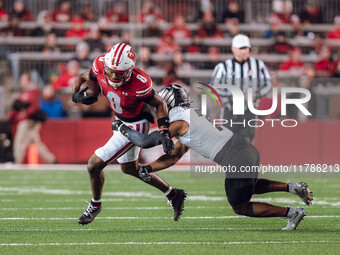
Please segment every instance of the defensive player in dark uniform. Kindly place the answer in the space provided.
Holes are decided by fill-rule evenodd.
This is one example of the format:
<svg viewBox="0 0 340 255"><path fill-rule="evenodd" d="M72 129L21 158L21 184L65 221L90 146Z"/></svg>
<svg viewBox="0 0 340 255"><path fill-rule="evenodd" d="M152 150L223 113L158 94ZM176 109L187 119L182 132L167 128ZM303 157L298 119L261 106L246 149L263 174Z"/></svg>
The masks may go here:
<svg viewBox="0 0 340 255"><path fill-rule="evenodd" d="M161 89L158 94L167 101L169 112L170 124L169 129L171 137L176 137L178 140L171 154L165 154L150 164L139 168L139 175L146 181L150 180L149 174L169 167L174 164L191 148L203 156L223 166L234 166L239 170L242 166L247 167L258 166L260 158L258 150L242 136L236 134L224 127L214 127L210 121L197 110L190 108L189 100L184 89L178 85L172 84ZM308 205L312 203L312 193L308 188L307 184L302 182L289 182L287 183L264 179L257 179L257 173L248 173L243 176L240 170L233 176L229 173L226 174L225 183L225 189L227 198L235 213L252 217L286 217L288 220L288 225L282 230L294 230L306 214L304 208L274 206L270 204L251 201L252 195L270 192L281 191L293 193L297 195ZM113 129L118 130L131 141L138 146L142 148L148 148L159 144L158 139L159 135L157 132L153 132L147 136L141 133L136 132L118 120L113 122Z"/></svg>
<svg viewBox="0 0 340 255"><path fill-rule="evenodd" d="M173 148L173 143L169 135L169 122L167 105L165 101L153 91L151 79L146 73L135 67L135 55L131 47L124 43L118 43L111 48L105 55L101 55L94 60L92 68L79 75L75 81L73 87L73 101L78 103L91 104L98 100L97 96L93 95L85 95L88 88L84 86L80 89L81 85L86 81L91 80L97 82L101 89L103 95L107 98L108 102L118 119L135 130L144 134L148 133L150 123L152 116L143 110L145 103L156 108L160 136L158 137L158 141L162 144L165 153L169 153ZM93 197L88 207L78 220L78 224L87 224L93 221L101 210L101 198L104 181L104 176L103 169L111 162L117 159L121 166L122 171L138 178L138 157L140 149L133 144L119 132L115 132L109 140L104 146L96 150L89 160L87 166L90 177ZM174 189L156 174L152 174L148 183L162 191L170 201L174 211L174 220L178 220L182 212L184 202L186 195L185 191L178 189Z"/></svg>

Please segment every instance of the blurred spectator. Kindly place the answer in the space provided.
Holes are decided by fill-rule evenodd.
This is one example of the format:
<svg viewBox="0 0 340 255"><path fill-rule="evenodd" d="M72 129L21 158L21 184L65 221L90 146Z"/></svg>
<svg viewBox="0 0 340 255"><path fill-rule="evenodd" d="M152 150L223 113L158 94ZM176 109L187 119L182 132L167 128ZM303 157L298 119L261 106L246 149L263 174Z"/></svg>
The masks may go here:
<svg viewBox="0 0 340 255"><path fill-rule="evenodd" d="M319 33L315 33L315 34L312 45L313 51L315 54L319 54L320 53L324 43L323 44L323 39L321 34Z"/></svg>
<svg viewBox="0 0 340 255"><path fill-rule="evenodd" d="M334 29L328 32L327 36L325 37L328 39L340 39L340 16L336 16L334 19Z"/></svg>
<svg viewBox="0 0 340 255"><path fill-rule="evenodd" d="M220 50L218 48L214 47L210 47L208 50L208 54L209 60L205 62L204 63L202 68L205 69L211 69L213 70L217 64L221 62L220 59Z"/></svg>
<svg viewBox="0 0 340 255"><path fill-rule="evenodd" d="M34 21L34 19L31 13L25 6L25 4L23 0L16 0L14 3L13 10L11 13L11 15L16 15L20 20L25 21Z"/></svg>
<svg viewBox="0 0 340 255"><path fill-rule="evenodd" d="M50 33L52 32L54 33L55 31L53 27L52 20L50 14L47 10L42 10L44 11L40 11L38 15L37 20L38 27L34 28L30 33L30 36L45 36Z"/></svg>
<svg viewBox="0 0 340 255"><path fill-rule="evenodd" d="M98 25L92 25L90 29L88 34L88 38L84 41L89 45L90 49L90 52L105 52L105 44L102 42L101 37L101 32Z"/></svg>
<svg viewBox="0 0 340 255"><path fill-rule="evenodd" d="M212 0L200 0L200 9L202 13L207 12L214 12L214 6L211 1Z"/></svg>
<svg viewBox="0 0 340 255"><path fill-rule="evenodd" d="M23 30L20 27L19 29L20 19L17 15L11 15L9 19L9 22L8 26L1 29L1 34L7 36L23 36L25 35Z"/></svg>
<svg viewBox="0 0 340 255"><path fill-rule="evenodd" d="M179 50L175 52L174 51L171 63L171 65L170 69L175 69L176 72L181 71L189 71L193 69L190 63L184 59L184 57L183 53Z"/></svg>
<svg viewBox="0 0 340 255"><path fill-rule="evenodd" d="M192 11L190 11L190 8L194 6L193 5L192 2L188 1L162 1L162 12L166 14L164 15L167 17L171 17L181 16L185 17L186 21L190 20L191 21L192 21L191 18L192 17L196 14ZM171 22L173 19L171 18Z"/></svg>
<svg viewBox="0 0 340 255"><path fill-rule="evenodd" d="M148 68L156 66L156 64L151 58L151 51L149 47L141 47L139 50L139 63L140 67L144 70L148 69Z"/></svg>
<svg viewBox="0 0 340 255"><path fill-rule="evenodd" d="M84 23L83 19L79 17L76 17L72 19L72 25L70 30L68 30L65 36L65 37L69 37L86 38L88 33L89 32L85 29L84 28Z"/></svg>
<svg viewBox="0 0 340 255"><path fill-rule="evenodd" d="M126 43L130 45L132 44L131 41L131 33L127 31L126 31L122 33L121 38L121 42L122 42Z"/></svg>
<svg viewBox="0 0 340 255"><path fill-rule="evenodd" d="M84 21L89 22L95 22L97 20L96 16L93 11L91 4L89 1L87 1L83 3L80 10L79 15Z"/></svg>
<svg viewBox="0 0 340 255"><path fill-rule="evenodd" d="M175 17L173 24L170 28L170 29L165 32L166 34L170 34L175 40L180 39L186 38L190 38L191 37L191 33L189 29L187 28L186 23L184 16L183 16L180 15Z"/></svg>
<svg viewBox="0 0 340 255"><path fill-rule="evenodd" d="M165 34L161 39L158 45L157 49L157 53L162 54L172 54L177 51L181 49L180 48L174 41L173 37L169 34Z"/></svg>
<svg viewBox="0 0 340 255"><path fill-rule="evenodd" d="M271 52L273 53L280 54L286 54L291 50L294 48L287 42L287 39L285 33L282 31L281 31L277 33L275 37L275 41L271 48Z"/></svg>
<svg viewBox="0 0 340 255"><path fill-rule="evenodd" d="M61 50L57 43L57 37L55 33L51 32L52 33L47 34L45 43L43 47L42 52L47 53L56 53L61 52Z"/></svg>
<svg viewBox="0 0 340 255"><path fill-rule="evenodd" d="M304 106L310 111L312 115L308 116L304 115L300 110L298 113L298 119L302 121L306 121L308 119L315 118L317 110L317 96L314 91L314 87L318 85L318 80L314 78L316 74L315 70L311 64L305 64L302 70L300 77L299 84L301 88L305 88L311 92L311 99L306 103L304 103Z"/></svg>
<svg viewBox="0 0 340 255"><path fill-rule="evenodd" d="M299 79L293 79L291 83L288 85L291 87L300 87L309 90L311 94L311 98L308 102L303 104L312 114L312 116L315 116L316 112L316 96L313 89L313 86L315 82L315 71L313 67L309 64L305 64L303 68L300 69L299 75ZM286 108L287 114L287 118L298 119L296 120L302 121L306 121L308 117L306 116L298 110L298 108L293 105L287 105ZM287 99L297 99L301 98L301 94L299 93L294 92L292 93L288 93L287 95Z"/></svg>
<svg viewBox="0 0 340 255"><path fill-rule="evenodd" d="M147 27L143 32L143 36L146 37L161 37L162 35L163 34L161 29L160 28L159 23L157 19L154 19L153 21L149 23Z"/></svg>
<svg viewBox="0 0 340 255"><path fill-rule="evenodd" d="M216 14L214 6L211 1L212 0L200 0L200 8L196 16L196 22L199 21L203 20L204 13L207 12L211 12L215 18L216 16Z"/></svg>
<svg viewBox="0 0 340 255"><path fill-rule="evenodd" d="M227 9L224 11L223 16L223 21L227 23L232 19L235 18L240 22L238 23L244 23L245 21L245 16L244 11L240 9L240 6L237 0L229 0L228 2Z"/></svg>
<svg viewBox="0 0 340 255"><path fill-rule="evenodd" d="M42 110L46 113L49 118L62 118L66 116L65 110L63 105L62 100L56 97L54 88L50 83L43 88L42 94L42 98L40 100L40 105Z"/></svg>
<svg viewBox="0 0 340 255"><path fill-rule="evenodd" d="M304 32L302 28L302 24L300 19L297 15L293 14L291 18L291 23L293 30L291 33L291 35L289 37L293 38L298 37L304 37Z"/></svg>
<svg viewBox="0 0 340 255"><path fill-rule="evenodd" d="M63 0L62 2L61 0L59 7L52 12L51 16L53 21L56 22L70 22L72 18L71 3L71 1L67 0Z"/></svg>
<svg viewBox="0 0 340 255"><path fill-rule="evenodd" d="M58 63L46 61L45 63L44 61L44 67L45 69L43 75L43 79L46 85L47 84L53 84L60 76L61 73L62 75L65 71L66 73L66 68L65 64L61 63Z"/></svg>
<svg viewBox="0 0 340 255"><path fill-rule="evenodd" d="M155 20L155 19L161 21L165 21L165 19L161 12L160 8L155 6L153 2L154 1L148 0L144 2L142 9L139 13L137 17L137 21L141 23L148 23L148 24Z"/></svg>
<svg viewBox="0 0 340 255"><path fill-rule="evenodd" d="M40 92L39 88L32 82L31 77L29 73L23 73L20 78L20 85L21 91L18 98L13 105L13 108L8 117L9 122L13 128L14 136L14 153L15 163L23 163L26 153L27 147L31 144L36 144L38 147L38 152L42 157L46 163L56 163L56 158L41 141L39 132L42 124L46 119L46 114L40 110L39 102Z"/></svg>
<svg viewBox="0 0 340 255"><path fill-rule="evenodd" d="M187 45L186 51L190 53L199 53L206 52L207 50L207 46L202 43L202 39L198 34L194 34L192 38L192 40L188 47Z"/></svg>
<svg viewBox="0 0 340 255"><path fill-rule="evenodd" d="M340 61L338 61L336 65L336 68L332 76L332 78L336 78L340 79Z"/></svg>
<svg viewBox="0 0 340 255"><path fill-rule="evenodd" d="M322 23L323 20L322 13L318 5L318 1L316 0L308 0L307 3L301 13L300 16L302 23L305 24Z"/></svg>
<svg viewBox="0 0 340 255"><path fill-rule="evenodd" d="M293 11L293 4L291 0L274 0L272 6L273 4L273 10L272 17L277 17L281 22L282 23L287 24L291 23L291 18L293 14L292 9Z"/></svg>
<svg viewBox="0 0 340 255"><path fill-rule="evenodd" d="M228 31L223 35L226 37L233 37L240 33L239 20L236 18L231 18L233 19L228 19L228 22L226 24L228 28Z"/></svg>
<svg viewBox="0 0 340 255"><path fill-rule="evenodd" d="M116 23L125 22L129 22L129 13L127 13L125 9L122 5L118 4L115 8L110 10L106 15L106 20L110 23Z"/></svg>
<svg viewBox="0 0 340 255"><path fill-rule="evenodd" d="M337 66L337 63L332 60L331 57L331 52L329 48L326 45L322 47L319 60L315 63L315 68L318 77L332 77L333 74Z"/></svg>
<svg viewBox="0 0 340 255"><path fill-rule="evenodd" d="M78 75L80 71L80 67L79 62L75 60L72 60L67 63L67 67L65 72L53 83L53 86L55 90L65 89L69 89L71 92L72 86L74 81Z"/></svg>
<svg viewBox="0 0 340 255"><path fill-rule="evenodd" d="M71 58L71 60L75 60L79 62L80 72L82 72L92 67L92 63L93 61L89 58L90 50L89 46L86 42L82 41L80 41L76 46L76 54L75 56Z"/></svg>
<svg viewBox="0 0 340 255"><path fill-rule="evenodd" d="M184 85L185 83L178 77L175 69L173 67L166 72L166 74L163 79L162 84L163 85L167 85L175 83L175 84Z"/></svg>
<svg viewBox="0 0 340 255"><path fill-rule="evenodd" d="M264 33L263 38L268 39L274 37L280 31L281 27L281 22L279 18L275 16L271 16L269 19L270 29L269 29Z"/></svg>
<svg viewBox="0 0 340 255"><path fill-rule="evenodd" d="M105 18L100 18L98 23L100 31L101 36L101 40L104 40L109 38L113 36L119 37L118 36L118 32L116 31L112 31L112 29L110 29L110 25L106 20Z"/></svg>
<svg viewBox="0 0 340 255"><path fill-rule="evenodd" d="M215 17L214 17L212 12L205 12L203 15L203 22L201 26L200 26L198 30L198 34L203 38L223 38L223 34L222 33L217 27L217 25L215 21Z"/></svg>
<svg viewBox="0 0 340 255"><path fill-rule="evenodd" d="M301 60L301 51L299 48L295 48L290 51L290 56L288 60L284 62L280 65L279 69L285 71L289 71L298 69L298 70L302 68L303 67L303 63Z"/></svg>
<svg viewBox="0 0 340 255"><path fill-rule="evenodd" d="M0 21L3 22L9 21L8 20L8 15L7 11L3 8L3 0L0 0Z"/></svg>

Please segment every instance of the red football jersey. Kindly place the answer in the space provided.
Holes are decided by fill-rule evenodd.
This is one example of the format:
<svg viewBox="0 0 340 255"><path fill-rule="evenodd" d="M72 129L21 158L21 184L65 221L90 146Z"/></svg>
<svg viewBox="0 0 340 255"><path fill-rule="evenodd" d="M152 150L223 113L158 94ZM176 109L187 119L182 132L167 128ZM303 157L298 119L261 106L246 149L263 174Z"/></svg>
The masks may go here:
<svg viewBox="0 0 340 255"><path fill-rule="evenodd" d="M126 118L131 118L135 117L141 113L143 106L143 99L147 98L152 91L152 82L150 77L143 71L135 67L134 68L130 80L121 86L116 88L114 88L110 85L106 76L104 73L104 55L101 55L95 59L92 66L92 70L98 81L100 85L102 90L102 94L105 95L113 111L119 116Z"/></svg>

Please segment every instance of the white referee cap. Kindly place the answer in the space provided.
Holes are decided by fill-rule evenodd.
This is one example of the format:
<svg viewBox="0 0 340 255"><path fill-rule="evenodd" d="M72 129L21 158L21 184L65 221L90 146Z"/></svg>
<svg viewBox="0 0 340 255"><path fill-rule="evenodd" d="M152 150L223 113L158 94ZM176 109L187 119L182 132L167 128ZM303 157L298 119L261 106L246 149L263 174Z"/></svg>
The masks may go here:
<svg viewBox="0 0 340 255"><path fill-rule="evenodd" d="M243 34L239 34L235 36L234 36L232 40L232 47L237 48L241 48L246 47L251 48L249 37Z"/></svg>

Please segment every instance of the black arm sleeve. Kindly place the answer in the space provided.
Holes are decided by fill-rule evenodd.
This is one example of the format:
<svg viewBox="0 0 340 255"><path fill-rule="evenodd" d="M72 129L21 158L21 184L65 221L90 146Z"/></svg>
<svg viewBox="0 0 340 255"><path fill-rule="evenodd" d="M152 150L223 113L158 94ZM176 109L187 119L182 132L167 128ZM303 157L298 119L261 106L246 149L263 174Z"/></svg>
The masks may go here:
<svg viewBox="0 0 340 255"><path fill-rule="evenodd" d="M92 70L92 69L91 67L89 74L90 81L91 80L97 82L98 82L98 81Z"/></svg>
<svg viewBox="0 0 340 255"><path fill-rule="evenodd" d="M160 138L160 133L157 131L155 131L149 134L150 135L145 135L128 127L124 125L120 128L120 132L132 142L132 143L141 148L150 148L160 144L158 142Z"/></svg>

